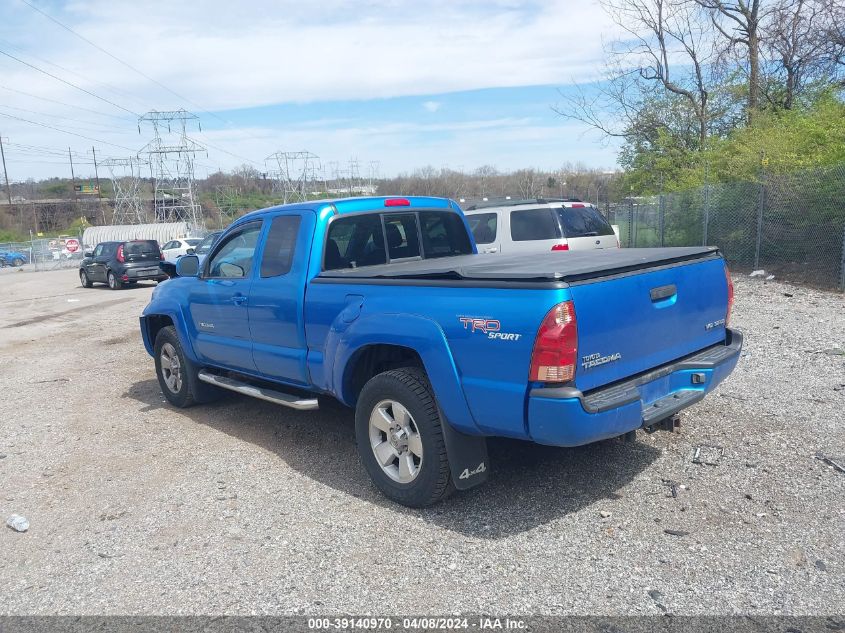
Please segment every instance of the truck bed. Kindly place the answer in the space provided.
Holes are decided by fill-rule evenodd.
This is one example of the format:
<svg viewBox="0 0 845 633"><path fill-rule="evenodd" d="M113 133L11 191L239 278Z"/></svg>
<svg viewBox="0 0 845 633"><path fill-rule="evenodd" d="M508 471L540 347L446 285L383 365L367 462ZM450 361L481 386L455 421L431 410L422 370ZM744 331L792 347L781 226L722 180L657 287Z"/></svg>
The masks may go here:
<svg viewBox="0 0 845 633"><path fill-rule="evenodd" d="M319 279L345 279L353 283L363 279L458 280L542 282L576 282L678 263L718 257L718 249L714 247L665 247L661 248L632 248L510 255L469 255L391 263L383 265L325 271L319 275Z"/></svg>

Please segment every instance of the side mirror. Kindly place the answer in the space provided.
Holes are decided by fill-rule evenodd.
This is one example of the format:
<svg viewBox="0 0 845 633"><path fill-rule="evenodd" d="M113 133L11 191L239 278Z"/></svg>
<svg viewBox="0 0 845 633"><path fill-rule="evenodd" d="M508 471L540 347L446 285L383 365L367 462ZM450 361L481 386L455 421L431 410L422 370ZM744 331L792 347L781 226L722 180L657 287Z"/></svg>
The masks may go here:
<svg viewBox="0 0 845 633"><path fill-rule="evenodd" d="M186 255L176 260L176 274L180 277L197 277L199 270L199 258L194 255Z"/></svg>
<svg viewBox="0 0 845 633"><path fill-rule="evenodd" d="M92 258L93 256L93 251L85 251L84 253L84 257L87 258Z"/></svg>
<svg viewBox="0 0 845 633"><path fill-rule="evenodd" d="M193 248L189 248L186 250L186 254L189 255L194 255L195 253L195 249Z"/></svg>

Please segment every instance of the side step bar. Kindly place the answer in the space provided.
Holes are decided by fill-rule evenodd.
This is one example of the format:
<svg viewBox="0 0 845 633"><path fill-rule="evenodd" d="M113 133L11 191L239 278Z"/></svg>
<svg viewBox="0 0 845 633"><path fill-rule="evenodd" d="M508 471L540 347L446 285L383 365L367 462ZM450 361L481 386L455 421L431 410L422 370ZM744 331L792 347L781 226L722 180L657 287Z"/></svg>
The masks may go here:
<svg viewBox="0 0 845 633"><path fill-rule="evenodd" d="M317 398L303 399L293 395L270 389L230 378L209 373L205 370L201 370L198 374L199 380L213 385L249 396L298 410L311 410L318 409L318 402Z"/></svg>

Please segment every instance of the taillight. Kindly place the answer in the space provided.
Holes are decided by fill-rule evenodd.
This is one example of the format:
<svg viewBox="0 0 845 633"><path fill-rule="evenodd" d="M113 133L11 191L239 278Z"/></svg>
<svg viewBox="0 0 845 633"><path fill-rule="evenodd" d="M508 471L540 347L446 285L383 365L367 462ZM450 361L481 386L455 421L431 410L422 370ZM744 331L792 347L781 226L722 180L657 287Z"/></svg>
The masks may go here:
<svg viewBox="0 0 845 633"><path fill-rule="evenodd" d="M390 198L384 200L384 207L410 206L410 200L403 198Z"/></svg>
<svg viewBox="0 0 845 633"><path fill-rule="evenodd" d="M124 246L125 245L121 244L118 246L116 258L118 262L124 263L125 262L124 253Z"/></svg>
<svg viewBox="0 0 845 633"><path fill-rule="evenodd" d="M724 266L727 284L728 297L727 298L727 310L726 315L725 322L726 328L729 323L733 305L734 301L734 287L729 269L727 265Z"/></svg>
<svg viewBox="0 0 845 633"><path fill-rule="evenodd" d="M160 253L160 259L161 261L165 261L165 257L163 253Z"/></svg>
<svg viewBox="0 0 845 633"><path fill-rule="evenodd" d="M565 244L556 244L551 247L551 251L568 251L569 247L568 243L563 243Z"/></svg>
<svg viewBox="0 0 845 633"><path fill-rule="evenodd" d="M529 380L543 382L567 382L574 379L577 357L577 325L573 301L567 301L557 305L546 315L539 329L532 353Z"/></svg>

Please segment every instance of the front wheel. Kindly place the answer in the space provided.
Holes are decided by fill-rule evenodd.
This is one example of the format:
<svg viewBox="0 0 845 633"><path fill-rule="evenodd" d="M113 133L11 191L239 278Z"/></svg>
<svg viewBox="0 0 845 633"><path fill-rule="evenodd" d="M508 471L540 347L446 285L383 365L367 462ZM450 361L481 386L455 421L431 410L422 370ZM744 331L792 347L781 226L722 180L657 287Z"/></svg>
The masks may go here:
<svg viewBox="0 0 845 633"><path fill-rule="evenodd" d="M85 270L80 270L80 280L82 288L91 288L93 285Z"/></svg>
<svg viewBox="0 0 845 633"><path fill-rule="evenodd" d="M110 289L114 290L118 290L122 287L122 283L112 271L108 271L107 282Z"/></svg>
<svg viewBox="0 0 845 633"><path fill-rule="evenodd" d="M25 262L24 260L20 258L16 258L15 260L14 258L13 264L15 267L19 267L23 266Z"/></svg>
<svg viewBox="0 0 845 633"><path fill-rule="evenodd" d="M409 507L422 507L434 504L449 495L453 489L439 411L428 378L422 370L410 367L384 372L374 377L364 386L357 403L355 420L358 451L362 463L379 490L392 500Z"/></svg>

